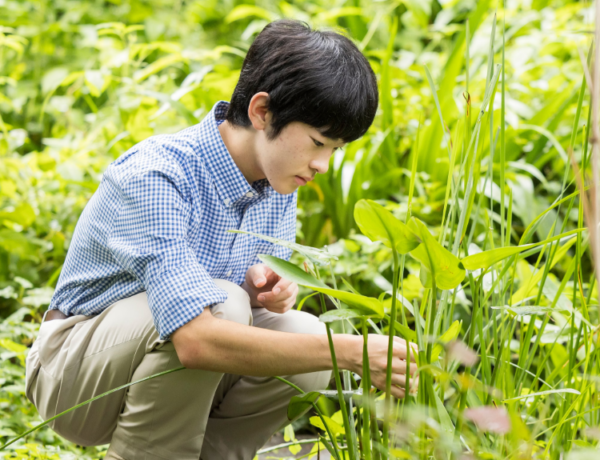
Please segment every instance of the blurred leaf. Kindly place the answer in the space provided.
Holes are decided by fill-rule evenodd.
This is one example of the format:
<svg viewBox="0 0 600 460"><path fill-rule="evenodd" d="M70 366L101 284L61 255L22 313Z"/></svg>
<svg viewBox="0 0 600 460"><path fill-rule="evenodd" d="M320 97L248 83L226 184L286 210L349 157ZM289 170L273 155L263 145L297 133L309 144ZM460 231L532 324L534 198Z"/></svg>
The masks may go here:
<svg viewBox="0 0 600 460"><path fill-rule="evenodd" d="M328 252L327 250L315 248L308 246L302 245L285 240L250 232L238 230L227 230L228 232L246 234L259 238L290 249L300 253L309 259L314 263L321 265L328 263L332 260L337 260L338 257Z"/></svg>
<svg viewBox="0 0 600 460"><path fill-rule="evenodd" d="M447 331L442 334L438 339L439 342L446 344L452 341L457 338L461 330L461 321L457 320L452 323L452 324ZM436 361L439 357L440 354L443 349L443 345L436 343L432 351L431 362Z"/></svg>
<svg viewBox="0 0 600 460"><path fill-rule="evenodd" d="M509 311L519 316L527 316L532 315L543 314L554 311L569 311L558 307L554 308L550 306L526 306L518 307L503 306L505 307L497 306L493 306L492 309L500 309Z"/></svg>
<svg viewBox="0 0 600 460"><path fill-rule="evenodd" d="M20 203L14 210L10 212L4 211L0 211L0 220L4 219L9 220L18 224L25 228L29 227L36 219L35 210L27 203Z"/></svg>
<svg viewBox="0 0 600 460"><path fill-rule="evenodd" d="M68 68L59 67L55 67L44 74L42 81L42 94L46 94L54 90L60 86L63 81L69 74Z"/></svg>
<svg viewBox="0 0 600 460"><path fill-rule="evenodd" d="M355 318L360 318L369 317L364 315L363 311L357 310L350 308L345 308L343 309L337 309L328 311L320 315L319 318L320 321L326 323L341 320L345 320Z"/></svg>
<svg viewBox="0 0 600 460"><path fill-rule="evenodd" d="M522 399L527 398L552 394L563 393L567 393L579 395L582 393L574 389L570 388L564 388L562 389L556 389L539 392L534 393L530 393L516 397L502 400L502 402L514 401Z"/></svg>
<svg viewBox="0 0 600 460"><path fill-rule="evenodd" d="M276 15L264 9L254 5L238 5L226 16L224 22L227 24L243 19L250 17L258 17L266 20L270 22L277 19Z"/></svg>

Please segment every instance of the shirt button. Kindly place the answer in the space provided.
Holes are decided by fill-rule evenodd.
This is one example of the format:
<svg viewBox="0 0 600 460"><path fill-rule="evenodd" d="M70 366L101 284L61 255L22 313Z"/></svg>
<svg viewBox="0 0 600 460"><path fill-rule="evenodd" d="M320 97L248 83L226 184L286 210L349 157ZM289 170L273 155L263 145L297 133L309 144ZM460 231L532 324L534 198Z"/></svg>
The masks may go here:
<svg viewBox="0 0 600 460"><path fill-rule="evenodd" d="M252 192L247 192L246 195L246 197L250 197L249 198L254 196L254 193Z"/></svg>
<svg viewBox="0 0 600 460"><path fill-rule="evenodd" d="M224 202L226 206L229 206L230 202L230 199L226 199L228 198L224 199Z"/></svg>
<svg viewBox="0 0 600 460"><path fill-rule="evenodd" d="M232 270L229 270L226 275L227 277L231 276L232 272Z"/></svg>

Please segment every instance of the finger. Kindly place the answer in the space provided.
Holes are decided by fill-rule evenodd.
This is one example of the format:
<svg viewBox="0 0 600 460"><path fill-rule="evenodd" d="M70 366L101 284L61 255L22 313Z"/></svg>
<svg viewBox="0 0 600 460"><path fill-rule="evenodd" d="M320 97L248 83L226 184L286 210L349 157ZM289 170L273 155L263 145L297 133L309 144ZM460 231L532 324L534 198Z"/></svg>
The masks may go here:
<svg viewBox="0 0 600 460"><path fill-rule="evenodd" d="M393 350L394 348L393 354L398 357L402 359L406 359L408 352L407 354L406 340L398 337L394 337L394 345ZM411 342L408 342L410 349L410 360L415 362L415 356L418 352L418 348L417 345Z"/></svg>
<svg viewBox="0 0 600 460"><path fill-rule="evenodd" d="M260 301L260 296L264 297L265 301L273 303L285 301L293 297L295 300L295 294L297 287L294 283L290 282L290 283L284 290L280 290L275 286L271 291L262 293L258 296Z"/></svg>
<svg viewBox="0 0 600 460"><path fill-rule="evenodd" d="M407 364L405 360L394 357L391 364L393 374L405 374L406 372Z"/></svg>
<svg viewBox="0 0 600 460"><path fill-rule="evenodd" d="M408 380L409 388L411 392L415 390L418 386L418 378L413 378L407 379L405 375L396 374L392 374L392 385L397 385L406 390L407 382Z"/></svg>
<svg viewBox="0 0 600 460"><path fill-rule="evenodd" d="M404 389L394 385L392 385L391 390L392 395L396 398L399 399L404 399L405 395L405 393Z"/></svg>
<svg viewBox="0 0 600 460"><path fill-rule="evenodd" d="M284 292L288 289L292 289L291 288L294 283L291 281L284 278L280 278L273 288L272 291L276 295ZM292 291L288 291L289 294Z"/></svg>
<svg viewBox="0 0 600 460"><path fill-rule="evenodd" d="M295 298L287 298L282 300L276 301L277 300L272 301L268 301L264 302L266 308L272 309L275 310L282 312L286 311L293 306L295 299Z"/></svg>
<svg viewBox="0 0 600 460"><path fill-rule="evenodd" d="M268 276L268 272L269 268L263 264L257 264L253 274L253 282L256 287L263 287L267 282Z"/></svg>
<svg viewBox="0 0 600 460"><path fill-rule="evenodd" d="M275 313L282 314L286 312L290 309L292 305L288 304L278 305L275 306L271 305L266 306L265 308L270 311Z"/></svg>

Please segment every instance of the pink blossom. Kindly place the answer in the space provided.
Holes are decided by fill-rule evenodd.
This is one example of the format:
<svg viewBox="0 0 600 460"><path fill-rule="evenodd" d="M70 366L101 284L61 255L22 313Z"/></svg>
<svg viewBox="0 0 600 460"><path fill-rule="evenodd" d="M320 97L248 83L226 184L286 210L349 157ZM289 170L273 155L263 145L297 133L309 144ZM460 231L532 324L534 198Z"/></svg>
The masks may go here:
<svg viewBox="0 0 600 460"><path fill-rule="evenodd" d="M509 433L511 425L510 418L507 411L504 407L482 406L483 407L469 408L464 411L464 415L466 419L471 421L481 430L501 434Z"/></svg>
<svg viewBox="0 0 600 460"><path fill-rule="evenodd" d="M452 360L456 360L468 367L472 367L477 363L478 359L478 355L470 348L463 342L459 340L452 340L447 346L448 353L448 357Z"/></svg>

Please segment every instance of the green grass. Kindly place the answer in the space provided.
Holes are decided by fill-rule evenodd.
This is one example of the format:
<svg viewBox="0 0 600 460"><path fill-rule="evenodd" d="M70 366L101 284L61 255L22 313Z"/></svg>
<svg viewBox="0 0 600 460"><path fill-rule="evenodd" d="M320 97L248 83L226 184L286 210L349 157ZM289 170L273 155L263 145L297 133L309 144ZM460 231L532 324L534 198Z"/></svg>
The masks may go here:
<svg viewBox="0 0 600 460"><path fill-rule="evenodd" d="M592 244L586 228L595 217L586 203L595 194L590 128L595 117L578 50L591 49L583 3L533 1L530 8L515 2L506 10L497 2L429 2L327 4L315 1L300 4L216 5L153 0L148 8L130 2L57 2L0 4L0 316L0 406L9 416L0 419L0 445L41 422L23 392L23 361L58 277L75 223L107 164L128 148L151 134L176 131L199 121L217 100L230 98L248 44L266 21L280 16L306 18L315 26L344 27L369 59L380 81L381 111L368 134L336 154L328 172L300 191L298 241L308 247L324 248L339 259L320 265L301 246L291 261L299 267L306 261L309 272L296 272L303 296L318 292L300 305L327 320L329 334L346 332L382 334L400 336L418 345L419 393L397 402L371 386L367 366L360 375L335 371L336 396L300 395L289 407L294 429L309 432L337 459L428 458L457 459L467 452L477 458L586 458L598 448L600 362L597 348L600 317ZM60 458L69 452L78 458L101 458L105 448L78 448L44 428L0 452L6 458Z"/></svg>

